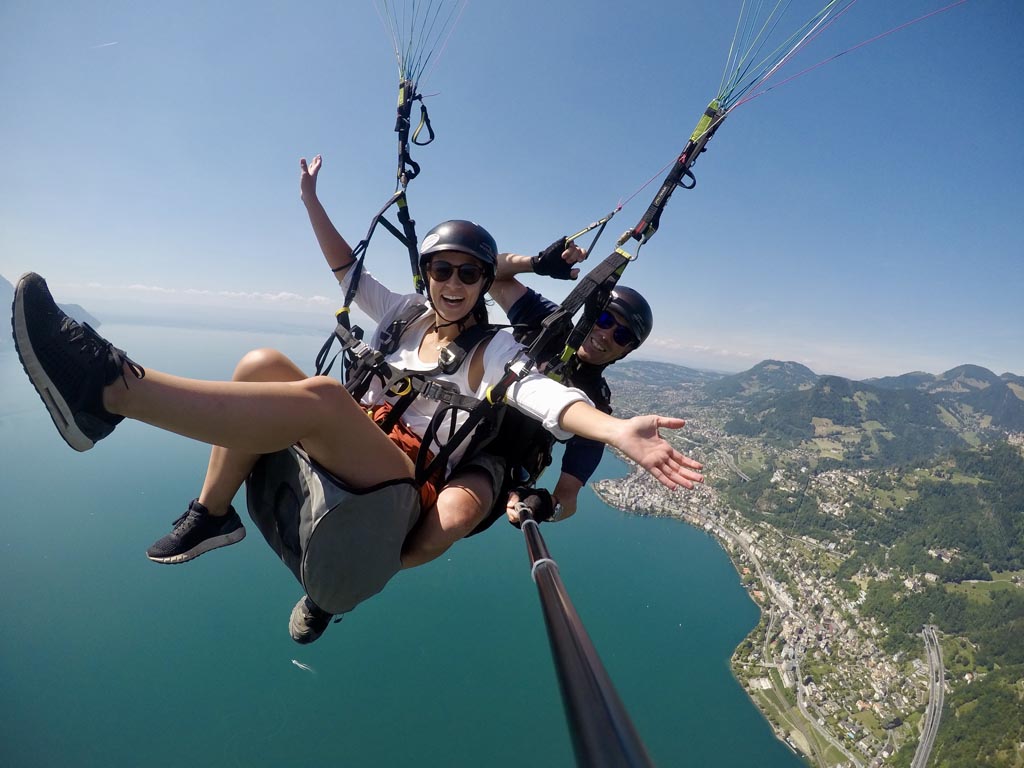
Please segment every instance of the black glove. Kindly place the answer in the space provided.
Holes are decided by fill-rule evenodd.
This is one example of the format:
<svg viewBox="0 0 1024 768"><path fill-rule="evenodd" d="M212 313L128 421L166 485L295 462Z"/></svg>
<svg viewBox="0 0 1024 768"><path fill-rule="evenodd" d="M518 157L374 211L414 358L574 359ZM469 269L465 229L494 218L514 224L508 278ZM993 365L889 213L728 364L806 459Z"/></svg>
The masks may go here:
<svg viewBox="0 0 1024 768"><path fill-rule="evenodd" d="M566 248L567 242L565 237L561 237L541 252L531 260L534 272L539 275L553 277L557 279L572 279L571 274L572 266L562 258L562 254Z"/></svg>
<svg viewBox="0 0 1024 768"><path fill-rule="evenodd" d="M519 503L528 508L532 514L535 521L539 523L550 520L554 511L553 499L549 491L542 489L523 487L512 488L511 492L516 493L519 498ZM521 528L520 524L512 523L517 528Z"/></svg>

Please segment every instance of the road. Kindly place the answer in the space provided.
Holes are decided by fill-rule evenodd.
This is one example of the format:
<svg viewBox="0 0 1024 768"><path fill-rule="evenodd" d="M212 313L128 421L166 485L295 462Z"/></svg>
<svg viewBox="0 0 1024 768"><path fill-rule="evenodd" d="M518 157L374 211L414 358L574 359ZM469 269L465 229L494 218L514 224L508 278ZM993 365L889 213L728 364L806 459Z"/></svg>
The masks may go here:
<svg viewBox="0 0 1024 768"><path fill-rule="evenodd" d="M925 768L929 759L937 732L942 712L944 697L944 671L941 648L933 625L925 625L922 632L925 642L929 668L929 696L924 718L924 725L918 746L911 764L911 768Z"/></svg>

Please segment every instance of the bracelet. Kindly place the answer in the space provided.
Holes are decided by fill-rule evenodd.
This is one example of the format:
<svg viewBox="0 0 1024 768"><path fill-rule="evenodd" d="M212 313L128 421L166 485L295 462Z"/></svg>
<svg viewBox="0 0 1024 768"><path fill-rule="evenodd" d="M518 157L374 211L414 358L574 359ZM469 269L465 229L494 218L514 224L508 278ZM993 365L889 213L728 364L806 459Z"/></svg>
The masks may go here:
<svg viewBox="0 0 1024 768"><path fill-rule="evenodd" d="M348 263L335 268L331 268L332 273L336 273L342 271L351 267L357 260L352 258Z"/></svg>

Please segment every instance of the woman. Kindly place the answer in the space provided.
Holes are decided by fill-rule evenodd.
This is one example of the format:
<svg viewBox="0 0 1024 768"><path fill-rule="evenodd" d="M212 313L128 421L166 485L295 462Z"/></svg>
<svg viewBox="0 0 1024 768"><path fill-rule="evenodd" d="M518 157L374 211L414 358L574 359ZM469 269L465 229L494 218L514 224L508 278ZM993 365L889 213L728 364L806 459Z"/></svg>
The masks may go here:
<svg viewBox="0 0 1024 768"><path fill-rule="evenodd" d="M428 547L442 545L454 535L445 524L431 487L415 488L413 464L406 450L380 429L337 380L320 376L307 378L295 364L275 350L258 350L243 357L231 382L199 381L143 368L86 325L80 325L57 308L43 278L30 272L17 285L13 309L14 336L20 359L63 438L82 452L110 434L124 417L134 419L214 445L201 496L176 523L174 532L151 549L151 556L178 562L241 539L245 532L229 503L264 455L299 464L305 480L324 477L342 495L338 510L312 510L313 518L256 520L264 534L305 586L323 585L323 597L301 598L291 613L290 632L297 642L312 642L324 631L332 613L343 612L381 589L400 566L401 548L409 531L426 511L416 533ZM493 277L494 243L483 229L473 225L476 241L472 248L437 230L424 239L421 263L429 283L430 309L407 331L391 360L431 367L447 344L480 319L479 311L488 280ZM616 447L670 488L700 482L699 465L676 451L658 436L658 427L680 428L683 420L650 416L621 421L595 410L580 392L567 389L539 375L531 375L509 389L508 400L559 434L578 434ZM351 249L333 226L315 195L319 156L309 166L302 160L302 196L328 265L344 285L352 264ZM480 393L501 374L516 344L503 332L468 357L468 370L450 378L462 384L464 394ZM378 321L400 304L423 299L395 295L364 273L356 301ZM424 402L405 416L406 435L416 436L431 407ZM453 489L487 495L486 472L473 472ZM295 526L301 530L301 552L282 552L281 545ZM341 521L329 537L309 534L326 519Z"/></svg>

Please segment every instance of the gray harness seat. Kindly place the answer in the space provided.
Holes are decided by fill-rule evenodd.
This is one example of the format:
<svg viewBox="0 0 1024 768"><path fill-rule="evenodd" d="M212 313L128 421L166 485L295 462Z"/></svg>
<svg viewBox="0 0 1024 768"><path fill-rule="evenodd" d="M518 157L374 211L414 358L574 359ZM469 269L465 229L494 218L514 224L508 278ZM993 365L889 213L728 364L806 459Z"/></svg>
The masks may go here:
<svg viewBox="0 0 1024 768"><path fill-rule="evenodd" d="M412 479L400 479L363 489L353 489L312 460L301 448L294 446L285 450L261 456L246 482L248 513L270 546L295 576L316 605L333 615L348 612L361 602L378 593L401 568L400 556L404 540L421 514L419 494Z"/></svg>

